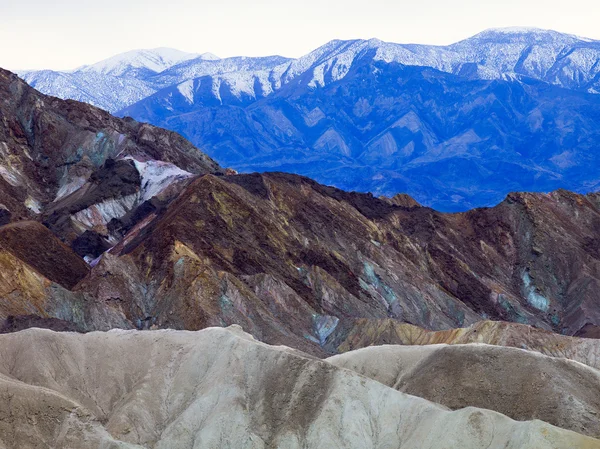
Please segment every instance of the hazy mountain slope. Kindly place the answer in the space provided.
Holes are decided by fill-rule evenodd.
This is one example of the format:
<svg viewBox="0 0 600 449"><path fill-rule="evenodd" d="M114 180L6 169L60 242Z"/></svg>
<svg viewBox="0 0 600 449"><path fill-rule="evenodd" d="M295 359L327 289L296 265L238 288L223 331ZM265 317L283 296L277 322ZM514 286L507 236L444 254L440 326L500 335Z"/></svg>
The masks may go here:
<svg viewBox="0 0 600 449"><path fill-rule="evenodd" d="M122 76L140 78L144 78L164 71L182 62L197 58L206 59L219 59L215 56L210 54L199 55L199 54L183 52L175 49L165 48L158 48L150 50L135 50L117 55L91 65L81 67L75 70L75 72L86 73L95 73L113 76Z"/></svg>
<svg viewBox="0 0 600 449"><path fill-rule="evenodd" d="M516 77L528 77L567 88L596 93L600 71L600 42L549 30L530 28L503 28L487 30L463 41L447 46L387 43L377 39L345 41L332 41L304 57L292 62L284 77L287 82L296 76L311 73L311 86L322 86L341 79L347 74L354 63L366 53L373 53L375 61L394 62L411 66L422 66L475 79L500 79Z"/></svg>
<svg viewBox="0 0 600 449"><path fill-rule="evenodd" d="M404 191L422 203L443 210L464 210L470 207L496 204L510 191L549 191L560 187L578 191L594 191L600 186L600 179L594 169L598 165L596 148L600 141L600 97L557 88L535 81L471 81L429 69L374 62L373 55L366 53L342 80L317 89L310 86L312 78L307 76L267 97L248 106L231 95L220 103L205 90L205 79L194 80L186 97L176 88L162 91L121 112L178 131L226 165L245 171L282 170L307 175L319 181L349 190L368 191L391 196Z"/></svg>
<svg viewBox="0 0 600 449"><path fill-rule="evenodd" d="M255 79L255 83L245 83L239 87L249 98L259 98L302 76L309 76L311 87L321 86L343 78L357 59L366 52L373 52L376 61L401 63L405 65L424 66L476 79L500 79L508 77L529 77L567 88L596 93L600 90L600 42L547 30L509 28L487 30L473 37L449 46L436 46L389 43L377 40L332 41L296 60L274 56L261 58L239 57L220 59L211 54L196 55L172 49L137 50L121 54L100 62L68 72L42 71L20 72L30 84L48 94L90 102L113 112L138 101L145 90L171 86L205 76L213 77L217 90L220 83L231 84L231 78ZM121 82L123 92L115 97L114 87L116 82ZM220 80L227 73L229 80Z"/></svg>
<svg viewBox="0 0 600 449"><path fill-rule="evenodd" d="M0 353L5 363L0 367L4 413L0 413L1 443L11 449L17 444L35 448L79 447L164 448L180 447L247 448L287 447L292 448L342 447L347 448L381 448L396 447L422 449L444 447L465 449L486 447L553 449L576 447L584 449L598 447L599 441L538 421L516 422L492 411L469 408L453 412L425 400L395 391L379 383L284 347L272 347L257 342L239 330L214 328L195 333L170 331L94 333L90 334L56 333L36 329L0 336Z"/></svg>
<svg viewBox="0 0 600 449"><path fill-rule="evenodd" d="M154 93L162 86L150 80L151 77L189 59L209 60L218 59L215 55L208 54L200 55L167 48L161 48L150 50L136 50L117 55L94 64L80 67L74 70L65 72L48 70L32 71L22 71L18 74L30 85L43 93L65 99L71 99L85 102L109 111L114 112L140 100Z"/></svg>
<svg viewBox="0 0 600 449"><path fill-rule="evenodd" d="M214 97L219 98L220 83L230 87L237 95L248 95L255 99L255 91L259 91L258 96L265 96L281 86L272 79L271 72L278 66L286 63L289 59L276 56L260 58L241 57L221 59L209 53L201 55L186 53L171 49L156 49L131 51L88 66L84 66L68 72L46 70L36 71L23 71L19 73L28 84L44 93L62 98L83 101L110 111L115 112L141 100L164 88L177 85L198 77L207 76L215 77L214 84ZM219 76L227 74L224 80ZM185 93L186 87L179 88Z"/></svg>
<svg viewBox="0 0 600 449"><path fill-rule="evenodd" d="M600 81L600 42L588 39L547 30L520 28L508 28L487 30L471 38L449 46L447 50L461 56L451 72L479 78L498 78L507 75L527 76L566 88L585 91L592 93L599 93Z"/></svg>
<svg viewBox="0 0 600 449"><path fill-rule="evenodd" d="M94 106L113 112L143 99L156 92L157 88L150 83L136 78L130 78L116 77L91 71L87 72L59 72L47 70L43 71L25 72L19 74L30 86L44 93L64 99L71 99L88 103Z"/></svg>

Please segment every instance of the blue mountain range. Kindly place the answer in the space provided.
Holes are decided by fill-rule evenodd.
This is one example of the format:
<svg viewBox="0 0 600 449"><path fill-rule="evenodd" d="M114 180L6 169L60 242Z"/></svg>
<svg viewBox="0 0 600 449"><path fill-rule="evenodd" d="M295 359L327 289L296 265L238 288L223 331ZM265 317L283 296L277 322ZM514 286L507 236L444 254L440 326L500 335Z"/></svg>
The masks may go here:
<svg viewBox="0 0 600 449"><path fill-rule="evenodd" d="M578 191L600 190L600 42L545 30L512 28L486 31L466 40L446 47L395 44L374 40L333 41L297 60L276 56L260 58L239 57L222 59L210 54L197 55L164 49L132 52L68 72L37 71L20 73L25 80L44 93L81 100L103 107L120 116L128 116L179 132L222 164L243 171L286 171L310 176L318 181L348 190L368 191L378 195L410 194L423 204L448 212L496 204L511 190L546 191L562 188Z"/></svg>

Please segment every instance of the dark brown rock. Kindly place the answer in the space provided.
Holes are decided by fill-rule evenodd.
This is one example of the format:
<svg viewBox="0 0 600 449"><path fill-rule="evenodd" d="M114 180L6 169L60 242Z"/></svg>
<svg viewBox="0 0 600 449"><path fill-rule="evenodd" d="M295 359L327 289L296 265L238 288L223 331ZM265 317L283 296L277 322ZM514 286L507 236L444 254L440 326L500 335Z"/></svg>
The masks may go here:
<svg viewBox="0 0 600 449"><path fill-rule="evenodd" d="M190 173L199 174L222 171L219 165L177 134L129 119L119 119L106 112L87 104L46 96L34 90L12 73L0 69L0 192L3 208L10 212L13 221L28 219L44 220L57 227L56 232L63 240L71 242L79 233L63 223L65 215L105 200L137 191L140 181L132 160L147 161L156 160L168 162ZM1 219L6 221L4 212Z"/></svg>
<svg viewBox="0 0 600 449"><path fill-rule="evenodd" d="M72 245L73 250L82 258L86 257L96 258L109 249L111 246L105 237L93 231L85 231L83 234L76 238Z"/></svg>
<svg viewBox="0 0 600 449"><path fill-rule="evenodd" d="M45 318L34 315L27 315L23 316L10 316L6 318L2 324L0 324L0 334L15 332L31 328L38 328L47 329L59 332L81 332L81 328L72 322L67 321L54 318Z"/></svg>
<svg viewBox="0 0 600 449"><path fill-rule="evenodd" d="M68 289L72 289L76 284L88 274L89 268L85 262L41 224L35 221L13 223L0 228L0 248L10 253L33 268L46 278Z"/></svg>

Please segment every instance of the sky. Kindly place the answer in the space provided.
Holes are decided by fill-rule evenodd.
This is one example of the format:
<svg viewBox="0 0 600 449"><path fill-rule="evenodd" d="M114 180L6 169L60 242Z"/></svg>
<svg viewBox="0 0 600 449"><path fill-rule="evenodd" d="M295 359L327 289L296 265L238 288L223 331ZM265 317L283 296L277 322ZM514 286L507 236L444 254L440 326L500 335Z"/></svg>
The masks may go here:
<svg viewBox="0 0 600 449"><path fill-rule="evenodd" d="M600 4L595 0L426 0L252 0L24 0L0 0L0 66L9 69L69 69L92 63L129 50L145 48L170 47L197 53L210 52L222 57L243 55L254 56L277 54L290 57L298 57L333 39L376 38L392 42L446 45L468 37L488 28L518 26L546 28L600 40Z"/></svg>

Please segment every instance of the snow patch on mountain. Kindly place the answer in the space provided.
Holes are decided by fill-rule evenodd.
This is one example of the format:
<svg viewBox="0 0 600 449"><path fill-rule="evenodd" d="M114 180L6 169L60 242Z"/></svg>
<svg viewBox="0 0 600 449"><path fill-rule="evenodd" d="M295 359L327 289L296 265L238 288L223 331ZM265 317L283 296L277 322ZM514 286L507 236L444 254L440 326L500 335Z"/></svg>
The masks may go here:
<svg viewBox="0 0 600 449"><path fill-rule="evenodd" d="M116 111L145 98L155 93L157 89L145 81L133 78L118 77L91 72L81 72L67 73L45 70L41 71L24 72L21 76L29 85L46 94L65 99L71 99L84 102L112 112Z"/></svg>
<svg viewBox="0 0 600 449"><path fill-rule="evenodd" d="M175 182L183 180L193 176L192 174L170 163L155 160L141 161L131 158L125 158L132 160L141 178L141 193L140 202L146 201L158 195Z"/></svg>
<svg viewBox="0 0 600 449"><path fill-rule="evenodd" d="M190 104L194 104L194 81L192 80L187 80L189 81L184 81L184 82L177 85L177 89L182 95Z"/></svg>

